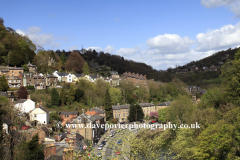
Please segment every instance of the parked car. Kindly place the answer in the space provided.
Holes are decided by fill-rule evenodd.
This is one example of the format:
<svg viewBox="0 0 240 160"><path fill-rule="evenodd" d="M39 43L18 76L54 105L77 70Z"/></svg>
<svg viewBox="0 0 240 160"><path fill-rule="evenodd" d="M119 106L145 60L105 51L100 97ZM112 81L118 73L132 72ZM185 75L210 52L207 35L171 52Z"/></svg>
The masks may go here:
<svg viewBox="0 0 240 160"><path fill-rule="evenodd" d="M26 130L30 128L29 126L25 125L23 127L22 125L22 130Z"/></svg>
<svg viewBox="0 0 240 160"><path fill-rule="evenodd" d="M152 124L157 122L153 120L152 121L151 120Z"/></svg>
<svg viewBox="0 0 240 160"><path fill-rule="evenodd" d="M100 145L103 146L106 144L106 141L102 141Z"/></svg>
<svg viewBox="0 0 240 160"><path fill-rule="evenodd" d="M118 144L122 144L122 140L120 140L116 143Z"/></svg>
<svg viewBox="0 0 240 160"><path fill-rule="evenodd" d="M103 148L103 147L99 145L98 148L98 150L102 150Z"/></svg>

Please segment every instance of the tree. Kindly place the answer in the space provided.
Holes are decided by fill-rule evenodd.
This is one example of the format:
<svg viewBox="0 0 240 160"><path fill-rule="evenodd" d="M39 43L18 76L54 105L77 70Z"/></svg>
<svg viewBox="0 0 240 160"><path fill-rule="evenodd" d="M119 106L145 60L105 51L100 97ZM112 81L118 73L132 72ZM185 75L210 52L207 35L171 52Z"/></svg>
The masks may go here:
<svg viewBox="0 0 240 160"><path fill-rule="evenodd" d="M29 152L28 156L28 160L38 159L39 160L44 160L45 156L44 158L44 154L43 145L39 144L39 138L37 133L28 144Z"/></svg>
<svg viewBox="0 0 240 160"><path fill-rule="evenodd" d="M144 118L144 114L141 106L137 104L138 105L132 104L130 106L128 119L130 123L131 122L139 120L142 120Z"/></svg>
<svg viewBox="0 0 240 160"><path fill-rule="evenodd" d="M28 95L27 89L23 86L20 86L20 87L17 92L19 100L20 99L26 99Z"/></svg>
<svg viewBox="0 0 240 160"><path fill-rule="evenodd" d="M66 70L69 71L73 71L77 73L82 73L83 70L84 60L80 54L76 52L72 52L69 56L67 61L65 65L66 66Z"/></svg>
<svg viewBox="0 0 240 160"><path fill-rule="evenodd" d="M7 91L9 88L8 83L5 77L6 76L1 76L0 79L0 91Z"/></svg>
<svg viewBox="0 0 240 160"><path fill-rule="evenodd" d="M84 74L86 75L90 75L88 74L90 73L88 64L85 62L83 66L83 70L82 68Z"/></svg>
<svg viewBox="0 0 240 160"><path fill-rule="evenodd" d="M4 106L5 108L5 106L8 102L7 98L2 96L0 96L0 126L3 126L3 118L5 114ZM2 140L3 140L3 133L2 131L3 127L0 127L0 159L4 159L4 152Z"/></svg>
<svg viewBox="0 0 240 160"><path fill-rule="evenodd" d="M59 106L60 102L59 94L55 88L53 88L51 94L51 105L54 106Z"/></svg>
<svg viewBox="0 0 240 160"><path fill-rule="evenodd" d="M60 93L60 97L61 105L65 105L67 101L67 98L65 90L62 88Z"/></svg>
<svg viewBox="0 0 240 160"><path fill-rule="evenodd" d="M164 109L159 109L158 112L158 118L159 116L158 121L162 122L166 122L166 117L165 119L166 116L167 108L162 108Z"/></svg>
<svg viewBox="0 0 240 160"><path fill-rule="evenodd" d="M69 103L72 104L75 99L75 93L76 95L75 89L71 86L69 91L68 94L67 98Z"/></svg>
<svg viewBox="0 0 240 160"><path fill-rule="evenodd" d="M80 89L78 89L74 90L76 91L75 98L76 101L80 102L81 98L83 98L84 94L84 91Z"/></svg>
<svg viewBox="0 0 240 160"><path fill-rule="evenodd" d="M240 48L237 53L235 55L235 60L231 61L227 61L221 68L221 77L224 77L223 83L226 87L225 92L226 90L226 97L229 101L233 101L235 103L240 104L240 68L240 58L239 60L240 54Z"/></svg>
<svg viewBox="0 0 240 160"><path fill-rule="evenodd" d="M111 99L112 104L114 105L118 103L120 103L121 99L122 96L121 91L120 89L111 87L109 90L109 92Z"/></svg>
<svg viewBox="0 0 240 160"><path fill-rule="evenodd" d="M108 122L111 118L112 120L113 114L111 102L111 98L109 93L109 89L106 90L105 99L105 107L106 115L106 119Z"/></svg>
<svg viewBox="0 0 240 160"><path fill-rule="evenodd" d="M159 117L158 116L158 112L156 111L152 111L151 113L150 111L149 117L153 117L158 119Z"/></svg>

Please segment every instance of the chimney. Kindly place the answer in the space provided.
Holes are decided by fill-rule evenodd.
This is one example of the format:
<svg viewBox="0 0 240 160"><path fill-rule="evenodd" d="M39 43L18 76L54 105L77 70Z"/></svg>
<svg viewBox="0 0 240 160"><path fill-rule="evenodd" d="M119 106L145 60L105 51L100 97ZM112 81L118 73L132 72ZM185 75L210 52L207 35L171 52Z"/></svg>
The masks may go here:
<svg viewBox="0 0 240 160"><path fill-rule="evenodd" d="M42 102L39 102L39 105L42 106Z"/></svg>
<svg viewBox="0 0 240 160"><path fill-rule="evenodd" d="M82 113L84 114L84 109L82 109Z"/></svg>
<svg viewBox="0 0 240 160"><path fill-rule="evenodd" d="M119 103L117 103L117 106L119 106Z"/></svg>
<svg viewBox="0 0 240 160"><path fill-rule="evenodd" d="M36 108L39 108L39 104L38 102Z"/></svg>
<svg viewBox="0 0 240 160"><path fill-rule="evenodd" d="M131 72L127 73L130 75L131 75Z"/></svg>
<svg viewBox="0 0 240 160"><path fill-rule="evenodd" d="M27 99L31 99L29 94L27 97Z"/></svg>
<svg viewBox="0 0 240 160"><path fill-rule="evenodd" d="M146 80L146 75L144 75L144 76Z"/></svg>
<svg viewBox="0 0 240 160"><path fill-rule="evenodd" d="M86 110L89 111L89 109Z"/></svg>
<svg viewBox="0 0 240 160"><path fill-rule="evenodd" d="M13 67L16 68L16 67L17 66Z"/></svg>
<svg viewBox="0 0 240 160"><path fill-rule="evenodd" d="M93 111L95 111L95 108L93 108Z"/></svg>
<svg viewBox="0 0 240 160"><path fill-rule="evenodd" d="M103 107L101 105L101 110L103 110Z"/></svg>

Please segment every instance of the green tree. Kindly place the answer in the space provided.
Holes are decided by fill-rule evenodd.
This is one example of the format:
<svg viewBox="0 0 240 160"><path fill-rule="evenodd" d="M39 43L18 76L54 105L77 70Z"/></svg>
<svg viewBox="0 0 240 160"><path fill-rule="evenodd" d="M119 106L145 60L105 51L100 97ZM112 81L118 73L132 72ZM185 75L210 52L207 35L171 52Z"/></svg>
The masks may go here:
<svg viewBox="0 0 240 160"><path fill-rule="evenodd" d="M59 106L60 102L59 94L55 88L53 88L51 94L51 105L54 106Z"/></svg>
<svg viewBox="0 0 240 160"><path fill-rule="evenodd" d="M114 105L121 102L121 96L122 98L121 90L120 89L111 87L109 90L109 92L111 99L112 104Z"/></svg>
<svg viewBox="0 0 240 160"><path fill-rule="evenodd" d="M5 112L4 107L5 109L7 102L8 104L8 101L6 97L0 96L0 126L3 126L3 118L5 114ZM0 127L0 159L4 159L5 152L4 154L4 152L2 140L3 140L3 133L2 131L3 127Z"/></svg>
<svg viewBox="0 0 240 160"><path fill-rule="evenodd" d="M60 97L61 105L65 105L67 101L67 98L65 90L62 88L60 93Z"/></svg>
<svg viewBox="0 0 240 160"><path fill-rule="evenodd" d="M83 70L82 68L84 74L87 75L89 75L90 72L88 64L85 62L83 66Z"/></svg>
<svg viewBox="0 0 240 160"><path fill-rule="evenodd" d="M105 107L106 115L106 119L108 122L111 118L112 120L113 114L111 102L111 98L109 93L109 89L106 90L105 99Z"/></svg>
<svg viewBox="0 0 240 160"><path fill-rule="evenodd" d="M162 108L164 109L159 109L158 111L158 115L159 119L158 120L162 122L166 122L166 120L167 108Z"/></svg>
<svg viewBox="0 0 240 160"><path fill-rule="evenodd" d="M68 94L67 98L69 103L72 104L75 99L75 95L76 93L74 88L72 87L74 86L71 86L69 91Z"/></svg>
<svg viewBox="0 0 240 160"><path fill-rule="evenodd" d="M228 101L231 101L235 103L240 104L240 68L240 58L239 60L240 54L240 48L237 53L235 55L235 60L231 61L227 61L221 68L221 77L224 77L223 83L226 88L225 90L226 94L226 97Z"/></svg>
<svg viewBox="0 0 240 160"><path fill-rule="evenodd" d="M76 89L75 100L79 102L80 102L81 98L83 98L84 94L84 91L80 89Z"/></svg>
<svg viewBox="0 0 240 160"><path fill-rule="evenodd" d="M0 91L7 91L9 88L8 83L5 77L6 76L1 76L0 79Z"/></svg>
<svg viewBox="0 0 240 160"><path fill-rule="evenodd" d="M128 119L130 123L131 122L141 120L144 118L144 114L141 106L137 104L138 105L132 104L130 106Z"/></svg>
<svg viewBox="0 0 240 160"><path fill-rule="evenodd" d="M38 159L39 160L44 160L45 156L44 158L44 152L43 145L39 144L39 138L37 133L28 144L29 152L28 156L28 160Z"/></svg>

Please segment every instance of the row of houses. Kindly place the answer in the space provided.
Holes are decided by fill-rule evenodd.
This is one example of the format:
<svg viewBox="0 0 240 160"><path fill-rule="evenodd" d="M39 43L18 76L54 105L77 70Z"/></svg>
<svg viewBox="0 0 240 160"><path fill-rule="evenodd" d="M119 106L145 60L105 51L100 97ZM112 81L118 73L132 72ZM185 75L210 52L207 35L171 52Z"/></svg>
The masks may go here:
<svg viewBox="0 0 240 160"><path fill-rule="evenodd" d="M127 122L127 117L129 116L129 112L130 106L129 104L124 105L120 105L118 104L114 106L112 106L113 114L113 118L117 119L120 122ZM145 117L150 115L150 112L154 112L167 107L170 106L170 101L166 102L164 102L157 105L155 105L152 103L140 103L139 105L142 107L143 111Z"/></svg>

